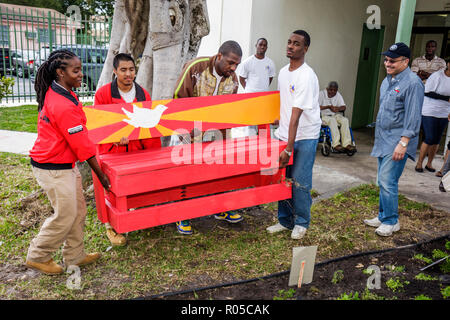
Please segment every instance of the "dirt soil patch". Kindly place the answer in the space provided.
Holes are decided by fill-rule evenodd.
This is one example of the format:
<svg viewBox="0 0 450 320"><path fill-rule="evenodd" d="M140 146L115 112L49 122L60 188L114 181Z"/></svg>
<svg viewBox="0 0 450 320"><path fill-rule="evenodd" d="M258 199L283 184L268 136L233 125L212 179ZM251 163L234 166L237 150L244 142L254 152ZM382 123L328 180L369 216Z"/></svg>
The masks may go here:
<svg viewBox="0 0 450 320"><path fill-rule="evenodd" d="M184 294L177 294L157 299L190 300L225 300L229 299L246 300L328 300L332 299L349 300L408 300L412 299L423 300L436 300L449 299L450 289L450 258L440 263L423 271L419 270L430 264L424 260L431 259L438 260L439 253L449 254L449 235L446 238L413 247L368 255L347 258L340 261L325 263L316 265L314 272L313 282L299 288L295 287L288 287L289 273L287 271L280 275L243 284L206 290L200 290ZM370 266L377 266L380 271L380 288L367 289L368 279L372 276L366 269ZM372 277L369 283L376 284Z"/></svg>

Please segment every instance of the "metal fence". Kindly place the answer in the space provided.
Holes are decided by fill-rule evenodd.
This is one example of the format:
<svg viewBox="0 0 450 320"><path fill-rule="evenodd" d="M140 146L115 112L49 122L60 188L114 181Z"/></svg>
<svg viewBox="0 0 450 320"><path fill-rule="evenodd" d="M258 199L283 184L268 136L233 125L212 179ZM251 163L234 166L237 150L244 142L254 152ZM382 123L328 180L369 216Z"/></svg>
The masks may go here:
<svg viewBox="0 0 450 320"><path fill-rule="evenodd" d="M9 78L13 78L15 83L12 89L13 93L3 99L2 103L10 103L17 104L35 101L34 79L38 68L53 50L60 49L67 49L77 54L82 61L84 78L82 87L76 90L80 97L93 97L108 51L112 19L100 17L78 18L69 17L50 9L22 10L2 4L0 8L0 74Z"/></svg>

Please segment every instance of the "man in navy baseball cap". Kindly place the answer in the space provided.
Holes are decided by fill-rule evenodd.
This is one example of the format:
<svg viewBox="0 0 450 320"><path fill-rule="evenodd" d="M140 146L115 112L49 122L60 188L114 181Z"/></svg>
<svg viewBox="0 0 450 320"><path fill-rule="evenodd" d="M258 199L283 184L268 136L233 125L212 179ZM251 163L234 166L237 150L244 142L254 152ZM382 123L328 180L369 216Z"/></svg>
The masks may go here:
<svg viewBox="0 0 450 320"><path fill-rule="evenodd" d="M374 147L370 156L378 158L378 167L377 178L380 189L378 217L364 220L365 225L376 227L376 234L387 237L400 230L398 203L398 183L406 164L407 159L415 160L417 149L421 124L421 115L424 98L424 86L421 80L408 66L411 52L408 46L403 43L395 43L387 51L382 53L387 74L380 87L380 104L376 122Z"/></svg>
<svg viewBox="0 0 450 320"><path fill-rule="evenodd" d="M411 52L409 48L406 44L400 42L390 46L388 50L381 54L385 56L384 61L386 69L388 75L395 76L403 71L408 67L410 59Z"/></svg>
<svg viewBox="0 0 450 320"><path fill-rule="evenodd" d="M386 51L382 53L382 55L387 56L394 59L399 57L402 56L407 58L410 59L411 52L409 47L405 44L401 42L393 44L387 51Z"/></svg>

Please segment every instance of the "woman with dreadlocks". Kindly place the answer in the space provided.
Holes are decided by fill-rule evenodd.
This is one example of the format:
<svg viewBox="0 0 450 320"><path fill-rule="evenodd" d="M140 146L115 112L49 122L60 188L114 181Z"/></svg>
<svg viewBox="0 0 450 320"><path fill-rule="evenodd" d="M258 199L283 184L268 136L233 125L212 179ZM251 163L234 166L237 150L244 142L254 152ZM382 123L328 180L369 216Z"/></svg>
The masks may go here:
<svg viewBox="0 0 450 320"><path fill-rule="evenodd" d="M99 179L105 189L109 190L110 183L107 177L101 170L95 157L95 147L88 137L86 126L86 119L82 106L72 88L76 88L81 86L83 75L81 61L74 53L64 50L58 50L51 53L48 59L42 64L38 70L35 81L39 114L38 119L38 137L30 153L33 173L39 184L45 191L54 210L54 214L45 221L36 237L32 240L27 254L26 265L47 274L59 274L63 272L63 267L52 260L52 255L63 244L62 254L65 266L74 265L80 266L94 262L100 257L99 253L85 254L83 241L86 210L86 205L82 190L81 177L76 165L76 161L87 161Z"/></svg>

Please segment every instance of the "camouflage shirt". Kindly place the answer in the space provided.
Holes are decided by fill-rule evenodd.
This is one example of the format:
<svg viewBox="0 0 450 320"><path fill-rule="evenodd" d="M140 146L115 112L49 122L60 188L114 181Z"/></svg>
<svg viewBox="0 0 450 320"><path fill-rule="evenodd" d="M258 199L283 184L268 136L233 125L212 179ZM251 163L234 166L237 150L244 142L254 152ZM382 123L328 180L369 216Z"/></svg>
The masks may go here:
<svg viewBox="0 0 450 320"><path fill-rule="evenodd" d="M198 97L203 96L234 94L237 93L239 85L237 77L235 73L228 77L222 77L221 81L215 95L214 93L216 89L217 79L214 73L214 65L217 55L210 57L199 57L186 63L177 82L174 94L174 98Z"/></svg>

